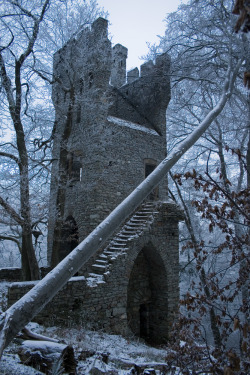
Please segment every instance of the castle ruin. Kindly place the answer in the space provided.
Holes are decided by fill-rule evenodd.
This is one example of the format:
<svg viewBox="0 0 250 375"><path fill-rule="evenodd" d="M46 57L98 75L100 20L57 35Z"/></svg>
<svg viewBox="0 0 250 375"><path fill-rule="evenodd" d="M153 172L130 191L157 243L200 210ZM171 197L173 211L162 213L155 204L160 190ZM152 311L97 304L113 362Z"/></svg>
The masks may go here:
<svg viewBox="0 0 250 375"><path fill-rule="evenodd" d="M127 49L118 43L112 48L108 35L108 21L99 17L91 26L80 31L54 55L54 84L52 97L56 114L53 152L48 241L48 262L53 267L66 256L125 198L141 183L166 156L166 111L170 98L170 57L166 54L158 55L155 62L150 61L140 66L140 71L136 68L126 73ZM53 322L64 323L69 320L114 333L132 333L153 342L162 342L168 338L169 331L178 310L179 288L178 222L183 218L177 206L167 199L167 177L151 194L105 245L54 298L39 315L42 322L54 318ZM15 286L12 290L15 297Z"/></svg>

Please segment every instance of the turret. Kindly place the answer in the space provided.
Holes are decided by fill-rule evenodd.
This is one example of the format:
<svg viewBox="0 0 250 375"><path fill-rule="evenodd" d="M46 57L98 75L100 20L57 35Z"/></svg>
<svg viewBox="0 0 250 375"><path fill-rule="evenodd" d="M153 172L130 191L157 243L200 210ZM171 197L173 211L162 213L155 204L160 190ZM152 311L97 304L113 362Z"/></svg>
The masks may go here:
<svg viewBox="0 0 250 375"><path fill-rule="evenodd" d="M112 52L112 61L113 61L111 73L111 84L116 87L120 87L126 83L126 63L127 55L128 51L126 47L125 47L120 44L117 44L113 47Z"/></svg>

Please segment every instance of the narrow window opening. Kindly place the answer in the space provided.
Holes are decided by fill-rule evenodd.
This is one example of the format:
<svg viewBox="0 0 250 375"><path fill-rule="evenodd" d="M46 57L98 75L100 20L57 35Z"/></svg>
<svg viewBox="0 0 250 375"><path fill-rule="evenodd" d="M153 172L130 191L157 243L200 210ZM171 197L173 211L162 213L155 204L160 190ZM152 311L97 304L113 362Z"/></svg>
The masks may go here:
<svg viewBox="0 0 250 375"><path fill-rule="evenodd" d="M79 88L80 96L83 92L83 89L84 83L82 78L81 77L79 84Z"/></svg>
<svg viewBox="0 0 250 375"><path fill-rule="evenodd" d="M90 72L89 75L89 87L90 89L93 85L93 83L94 77L92 72Z"/></svg>
<svg viewBox="0 0 250 375"><path fill-rule="evenodd" d="M68 156L67 165L67 169L69 182L69 186L73 186L76 182L81 181L82 175L82 165L80 161L73 153L69 153Z"/></svg>
<svg viewBox="0 0 250 375"><path fill-rule="evenodd" d="M76 122L79 123L80 123L81 119L81 107L80 102L77 107L77 117Z"/></svg>
<svg viewBox="0 0 250 375"><path fill-rule="evenodd" d="M70 215L66 218L66 219L62 227L61 236L61 243L59 253L59 259L60 261L66 257L78 244L79 242L79 238L78 227L76 222L74 218Z"/></svg>
<svg viewBox="0 0 250 375"><path fill-rule="evenodd" d="M157 165L149 164L145 164L145 178L149 176L154 170L156 166Z"/></svg>

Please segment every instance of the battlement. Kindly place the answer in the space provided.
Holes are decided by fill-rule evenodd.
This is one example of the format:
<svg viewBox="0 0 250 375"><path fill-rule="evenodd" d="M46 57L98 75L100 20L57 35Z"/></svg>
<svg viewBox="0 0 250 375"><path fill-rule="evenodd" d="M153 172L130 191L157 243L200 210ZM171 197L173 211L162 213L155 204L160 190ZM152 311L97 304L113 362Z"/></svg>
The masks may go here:
<svg viewBox="0 0 250 375"><path fill-rule="evenodd" d="M150 128L155 130L158 134L163 136L166 132L165 114L170 98L170 57L166 52L156 57L155 63L151 60L145 63L140 66L140 74L138 68L135 68L127 72L127 82L125 82L125 72L123 69L123 75L120 81L116 80L116 84L112 84L115 80L111 81L111 84L118 88L118 93L111 108L110 113L111 115L125 120L134 122L139 124L143 124ZM118 50L122 51L121 45Z"/></svg>
<svg viewBox="0 0 250 375"><path fill-rule="evenodd" d="M128 49L120 44L117 44L113 47L112 52L112 58L111 79L111 84L116 87L120 87L126 83L126 61L128 53Z"/></svg>
<svg viewBox="0 0 250 375"><path fill-rule="evenodd" d="M101 17L100 17L94 21L91 26L91 30L97 35L95 36L102 37L108 37L108 21L105 19Z"/></svg>
<svg viewBox="0 0 250 375"><path fill-rule="evenodd" d="M170 65L170 58L168 54L167 53L163 53L163 54L157 56L156 59L155 63L151 60L148 61L144 63L140 66L140 74L138 68L135 68L127 72L127 83L130 83L139 78L144 77L152 74L152 78L155 74L160 74L169 73Z"/></svg>

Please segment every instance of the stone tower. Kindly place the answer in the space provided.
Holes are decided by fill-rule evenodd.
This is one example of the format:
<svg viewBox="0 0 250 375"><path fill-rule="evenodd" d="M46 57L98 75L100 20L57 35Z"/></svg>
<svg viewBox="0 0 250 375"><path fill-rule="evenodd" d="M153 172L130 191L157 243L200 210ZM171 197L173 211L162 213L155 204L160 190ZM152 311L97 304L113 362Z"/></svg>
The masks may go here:
<svg viewBox="0 0 250 375"><path fill-rule="evenodd" d="M55 83L52 96L56 114L56 127L54 139L48 242L48 261L57 264L75 245L77 241L85 238L152 170L166 155L166 110L170 97L169 69L170 65L169 55L164 54L157 57L155 65L151 60L141 66L141 75L137 69L128 73L128 83L126 83L126 65L127 49L119 44L112 48L107 35L107 20L99 18L92 25L91 29L84 29L70 40L54 57L54 73ZM167 193L167 181L163 181L155 193L159 200L165 200ZM72 231L72 242L67 249L64 244L62 249L60 242ZM74 227L78 229L74 235Z"/></svg>
<svg viewBox="0 0 250 375"><path fill-rule="evenodd" d="M166 155L166 111L170 98L170 58L166 53L157 57L155 63L150 61L126 74L127 49L118 43L113 49L108 38L107 21L100 17L90 27L82 30L69 40L67 44L54 55L54 83L52 97L56 114L53 152L48 241L48 262L53 266L71 252L78 242L82 240L125 198L132 192ZM111 242L106 249L101 251L87 263L80 273L86 277L79 297L79 289L76 289L78 313L96 327L100 327L116 332L125 332L128 328L136 334L158 339L166 338L178 306L178 222L181 217L180 211L167 200L167 178L147 198L146 206L137 212ZM96 274L103 278L104 284L88 292L88 276L92 281ZM71 308L59 305L67 301L58 300L51 310L65 311ZM94 311L95 302L99 304Z"/></svg>

